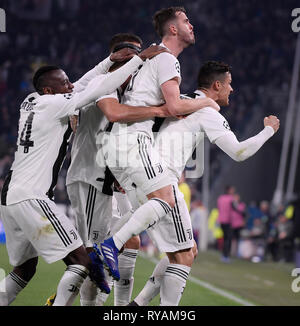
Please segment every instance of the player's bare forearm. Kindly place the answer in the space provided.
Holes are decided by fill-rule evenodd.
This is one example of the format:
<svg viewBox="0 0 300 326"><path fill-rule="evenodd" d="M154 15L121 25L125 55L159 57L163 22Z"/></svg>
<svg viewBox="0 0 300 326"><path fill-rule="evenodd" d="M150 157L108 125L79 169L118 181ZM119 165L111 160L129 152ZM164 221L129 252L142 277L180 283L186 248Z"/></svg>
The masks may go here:
<svg viewBox="0 0 300 326"><path fill-rule="evenodd" d="M97 103L98 107L102 110L105 115L110 122L124 122L122 123L142 121L148 119L158 116L159 117L164 117L168 116L167 107L165 106L156 107L156 106L151 107L139 106L131 106L120 104L117 100L110 98L106 98L101 100Z"/></svg>
<svg viewBox="0 0 300 326"><path fill-rule="evenodd" d="M198 98L196 99L180 99L175 103L171 104L171 105L167 103L168 109L169 107L169 111L172 116L179 116L177 115L183 116L194 112L206 107L212 107L219 112L220 108L217 103L210 98Z"/></svg>
<svg viewBox="0 0 300 326"><path fill-rule="evenodd" d="M203 98L191 99L180 99L180 91L177 77L173 79L169 80L161 85L161 89L166 103L169 111L170 115L174 116L183 115L189 114L194 112L205 107L211 107L219 111L220 107L215 101L207 97Z"/></svg>
<svg viewBox="0 0 300 326"><path fill-rule="evenodd" d="M133 106L121 105L120 110L116 116L114 122L125 122L123 123L141 121L155 117L165 117L169 115L161 109L160 107L145 107Z"/></svg>

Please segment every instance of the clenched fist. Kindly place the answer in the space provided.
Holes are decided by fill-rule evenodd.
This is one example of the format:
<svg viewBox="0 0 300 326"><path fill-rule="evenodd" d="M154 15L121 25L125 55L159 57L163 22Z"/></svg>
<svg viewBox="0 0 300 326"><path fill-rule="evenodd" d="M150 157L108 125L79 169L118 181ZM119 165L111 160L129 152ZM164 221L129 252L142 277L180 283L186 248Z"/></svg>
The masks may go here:
<svg viewBox="0 0 300 326"><path fill-rule="evenodd" d="M269 116L264 118L264 126L271 126L274 130L275 134L278 130L280 125L280 120L275 116L271 115Z"/></svg>

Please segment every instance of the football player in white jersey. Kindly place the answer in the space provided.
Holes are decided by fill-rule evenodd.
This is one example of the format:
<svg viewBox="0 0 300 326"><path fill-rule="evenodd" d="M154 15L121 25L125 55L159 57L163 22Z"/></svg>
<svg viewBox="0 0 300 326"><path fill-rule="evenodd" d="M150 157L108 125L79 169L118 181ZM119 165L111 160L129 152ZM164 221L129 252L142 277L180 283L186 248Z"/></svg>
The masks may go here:
<svg viewBox="0 0 300 326"><path fill-rule="evenodd" d="M104 94L109 94L126 81L131 74L148 58L160 53L160 49L154 47L147 52L133 57L125 66L99 80L97 75L106 71L113 64L109 57L85 75L74 85L69 80L65 72L57 67L53 66L43 66L34 75L33 82L37 92L29 95L21 105L20 111L19 130L15 158L10 171L5 181L1 194L1 215L6 234L6 244L10 262L14 269L6 278L1 281L5 291L0 293L0 305L9 305L35 274L38 256L42 256L46 262L51 263L61 259L66 263L67 268L58 285L57 294L54 305L71 305L75 298L81 285L88 274L101 287L105 281L99 266L93 265L84 247L76 229L68 218L60 211L52 200L54 186L70 134L68 126L68 116ZM131 58L135 53L124 48L121 53L122 59ZM78 92L73 92L74 87Z"/></svg>
<svg viewBox="0 0 300 326"><path fill-rule="evenodd" d="M273 116L266 117L263 122L264 128L261 132L256 135L241 142L238 141L235 135L230 129L229 125L224 116L212 108L208 107L188 115L185 119L177 120L170 118L165 119L160 129L155 143L159 152L168 166L173 179L178 181L187 163L196 147L204 145L203 140L206 135L211 143L215 144L234 160L239 162L247 159L256 153L268 139L272 137L279 127L279 121L277 117ZM229 96L232 91L231 83L232 79L229 65L220 62L210 61L201 66L198 76L198 88L194 93L190 95L191 98L202 97L209 97L213 99L221 106L229 106ZM153 273L142 290L130 305L147 305L160 291L160 286L166 272L168 264L168 258L164 257L157 265ZM152 228L148 230L149 234L154 241L160 241L164 236L164 230L170 228L167 224L168 219L162 219ZM178 215L188 214L188 211L179 209ZM179 155L170 155L170 150L179 154ZM181 196L178 202L182 202L184 207L184 201ZM197 157L198 160L203 162L203 157ZM169 221L173 218L169 213L168 215ZM205 153L200 150L199 153Z"/></svg>
<svg viewBox="0 0 300 326"><path fill-rule="evenodd" d="M98 165L96 160L97 152L97 148L96 139L101 137L101 133L110 128L113 122L122 121L139 121L149 117L160 116L166 116L166 108L162 107L135 107L126 109L126 105L107 111L101 112L101 105L97 106L96 101L88 105L81 110L79 114L79 121L73 141L71 155L71 163L68 171L66 180L68 195L73 209L75 213L77 230L88 252L92 251L94 243L98 244L102 242L108 234L112 217L112 200L113 190L112 184L114 179L107 167ZM116 305L120 305L119 295L121 287L132 291L133 281L133 277L129 275L129 263L134 266L139 246L139 244L134 244L138 239L131 239L130 249L125 249L120 257L121 261L125 261L126 267L121 270L127 275L121 275L121 281L116 283L114 294ZM137 54L141 52L142 40L134 34L122 33L113 36L110 42L110 52L113 53L122 49L128 48L133 50ZM92 281L87 278L80 290L80 299L81 305L95 305L97 292L97 289ZM119 62L110 67L109 72L116 70L126 61ZM127 300L122 304L124 305L128 303L130 299L130 294ZM120 87L116 92L120 93L122 91ZM132 248L133 245L138 248L136 249Z"/></svg>
<svg viewBox="0 0 300 326"><path fill-rule="evenodd" d="M167 169L153 145L152 127L155 119L148 119L142 122L134 123L115 123L107 138L103 138L103 150L106 163L124 190L128 192L135 187L139 188L147 197L148 201L137 209L127 223L112 237L104 241L101 245L103 256L115 279L119 279L118 263L117 254L127 240L156 223L175 207L176 199L174 195L176 191L171 184ZM163 53L148 61L133 75L124 95L123 103L127 105L158 105L165 102L172 116L188 114L208 105L213 106L218 110L219 106L212 100L208 98L188 100L180 100L180 92L179 87L181 79L180 72L180 65L177 59L178 55L187 47L195 42L193 28L186 15L184 8L180 7L172 7L158 11L155 15L154 20L157 31L162 38L162 45L168 49L171 53ZM184 234L178 243L175 237L176 244L167 253L170 259L170 268L174 273L165 278L164 295L161 304L171 304L172 300L177 297L176 291L180 294L184 286L193 261L192 247L194 241ZM178 280L173 278L174 274L183 276ZM175 291L170 291L166 289L171 288Z"/></svg>

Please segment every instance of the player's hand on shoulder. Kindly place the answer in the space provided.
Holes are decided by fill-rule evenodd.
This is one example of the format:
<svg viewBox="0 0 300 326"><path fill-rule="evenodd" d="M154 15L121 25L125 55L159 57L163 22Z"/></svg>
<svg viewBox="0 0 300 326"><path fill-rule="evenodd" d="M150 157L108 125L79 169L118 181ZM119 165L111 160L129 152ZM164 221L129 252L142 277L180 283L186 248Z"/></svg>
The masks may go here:
<svg viewBox="0 0 300 326"><path fill-rule="evenodd" d="M264 126L271 126L274 130L274 132L277 132L279 128L280 124L280 120L275 116L271 115L269 116L264 118Z"/></svg>
<svg viewBox="0 0 300 326"><path fill-rule="evenodd" d="M157 45L151 45L151 46L142 51L139 55L142 60L145 61L146 59L150 59L161 53L166 52L170 53L169 50L164 47Z"/></svg>
<svg viewBox="0 0 300 326"><path fill-rule="evenodd" d="M122 62L132 58L133 56L137 54L137 53L134 49L128 48L124 48L120 50L115 52L110 55L110 60L114 62Z"/></svg>
<svg viewBox="0 0 300 326"><path fill-rule="evenodd" d="M208 97L206 97L204 98L198 99L203 101L202 102L200 108L209 107L211 107L217 111L220 111L220 106L212 99Z"/></svg>

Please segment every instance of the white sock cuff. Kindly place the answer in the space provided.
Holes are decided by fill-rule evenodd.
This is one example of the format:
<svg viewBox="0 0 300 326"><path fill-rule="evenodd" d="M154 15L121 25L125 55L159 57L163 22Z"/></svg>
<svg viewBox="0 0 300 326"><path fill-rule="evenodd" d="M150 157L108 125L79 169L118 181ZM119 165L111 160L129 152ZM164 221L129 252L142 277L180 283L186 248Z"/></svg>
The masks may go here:
<svg viewBox="0 0 300 326"><path fill-rule="evenodd" d="M123 252L120 254L119 259L121 255L122 255L128 258L136 259L139 251L140 250L136 249L124 248Z"/></svg>
<svg viewBox="0 0 300 326"><path fill-rule="evenodd" d="M71 272L76 274L80 276L84 279L89 275L89 271L85 266L77 264L72 264L74 265L68 265L66 269L67 272Z"/></svg>
<svg viewBox="0 0 300 326"><path fill-rule="evenodd" d="M10 272L9 275L12 280L21 288L23 289L23 288L29 283L23 279L15 273L14 272Z"/></svg>
<svg viewBox="0 0 300 326"><path fill-rule="evenodd" d="M189 275L191 269L192 268L185 265L179 264L169 264L166 269L165 275L168 276L169 276L182 279L186 281Z"/></svg>

